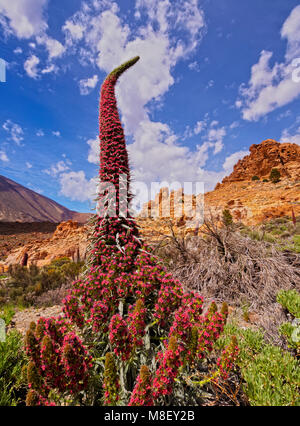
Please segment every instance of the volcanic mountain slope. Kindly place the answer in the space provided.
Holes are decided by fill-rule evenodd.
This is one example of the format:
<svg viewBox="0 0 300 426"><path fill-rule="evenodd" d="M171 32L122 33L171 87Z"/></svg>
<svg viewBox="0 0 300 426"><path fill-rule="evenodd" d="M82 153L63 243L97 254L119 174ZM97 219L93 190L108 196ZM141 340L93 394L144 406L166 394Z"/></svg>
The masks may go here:
<svg viewBox="0 0 300 426"><path fill-rule="evenodd" d="M45 222L60 223L60 222L73 219L79 222L84 222L88 219L89 215L84 213L77 213L66 208L52 200L33 191L5 177L0 175L0 222Z"/></svg>

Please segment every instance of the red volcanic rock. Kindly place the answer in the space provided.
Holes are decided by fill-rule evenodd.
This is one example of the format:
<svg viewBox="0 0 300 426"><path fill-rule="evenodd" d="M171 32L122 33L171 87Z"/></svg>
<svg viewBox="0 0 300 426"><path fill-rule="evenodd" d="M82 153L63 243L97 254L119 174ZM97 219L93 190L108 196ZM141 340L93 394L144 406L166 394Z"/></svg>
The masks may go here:
<svg viewBox="0 0 300 426"><path fill-rule="evenodd" d="M223 183L243 181L250 181L254 175L260 178L268 178L271 171L274 168L278 169L282 177L295 181L300 179L300 170L299 166L300 160L300 145L289 143L280 143L268 138L260 144L253 144L250 148L250 154L239 161L234 167L234 169L231 175L223 179Z"/></svg>
<svg viewBox="0 0 300 426"><path fill-rule="evenodd" d="M85 258L88 243L87 236L87 229L85 226L81 226L76 222L69 220L58 225L52 237L41 241L32 241L10 252L5 262L6 265L22 263L25 255L27 256L27 265L34 264L38 266L43 266L58 258L67 257L75 261L82 260Z"/></svg>

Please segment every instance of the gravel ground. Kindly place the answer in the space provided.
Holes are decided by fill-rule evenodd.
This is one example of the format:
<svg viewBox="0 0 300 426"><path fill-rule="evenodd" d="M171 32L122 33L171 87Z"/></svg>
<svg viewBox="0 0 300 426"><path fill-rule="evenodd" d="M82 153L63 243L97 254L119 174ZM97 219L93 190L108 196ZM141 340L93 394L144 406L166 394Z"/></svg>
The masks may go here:
<svg viewBox="0 0 300 426"><path fill-rule="evenodd" d="M48 318L53 317L62 316L62 306L57 305L47 308L39 308L37 309L31 308L19 311L15 314L10 325L9 329L17 329L24 336L29 327L31 322L37 322L39 318L44 317Z"/></svg>

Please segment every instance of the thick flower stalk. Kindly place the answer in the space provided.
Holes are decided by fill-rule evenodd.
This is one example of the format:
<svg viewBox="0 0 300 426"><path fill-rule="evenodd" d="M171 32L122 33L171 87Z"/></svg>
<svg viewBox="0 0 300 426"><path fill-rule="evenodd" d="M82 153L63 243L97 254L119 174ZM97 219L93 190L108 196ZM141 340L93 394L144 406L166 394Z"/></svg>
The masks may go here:
<svg viewBox="0 0 300 426"><path fill-rule="evenodd" d="M153 394L152 381L151 374L147 366L143 365L141 368L139 376L137 378L136 383L134 388L128 406L153 406L154 404Z"/></svg>
<svg viewBox="0 0 300 426"><path fill-rule="evenodd" d="M89 356L81 341L75 333L71 332L65 336L61 350L61 361L63 368L66 380L66 385L69 389L71 394L75 394L80 391L86 389L88 382L88 372L89 368L92 368L92 361L91 356Z"/></svg>
<svg viewBox="0 0 300 426"><path fill-rule="evenodd" d="M138 231L134 222L130 220L130 204L132 197L130 190L130 173L124 133L118 111L115 93L115 86L119 77L139 60L139 57L135 57L116 69L108 75L101 88L100 113L100 191L98 205L99 226L97 230L99 236L111 238L113 242L121 246L129 242L134 242L133 237L138 237Z"/></svg>
<svg viewBox="0 0 300 426"><path fill-rule="evenodd" d="M219 373L221 378L225 380L227 379L229 374L230 370L232 370L234 363L236 360L239 353L239 350L236 337L232 336L230 344L224 349L221 355L218 359L217 361L217 365L219 368Z"/></svg>
<svg viewBox="0 0 300 426"><path fill-rule="evenodd" d="M130 333L128 329L126 321L118 314L115 314L111 319L109 327L109 339L112 346L115 354L119 356L124 361L128 360L131 355L133 347L133 337Z"/></svg>
<svg viewBox="0 0 300 426"><path fill-rule="evenodd" d="M115 363L114 354L112 353L107 353L105 358L105 362L104 379L103 387L105 391L104 398L104 405L116 405L119 399L119 390L120 386L119 381L119 377L117 372L117 368Z"/></svg>
<svg viewBox="0 0 300 426"><path fill-rule="evenodd" d="M173 389L173 385L174 381L178 374L179 369L182 364L182 361L179 347L175 336L172 336L169 341L168 345L165 351L158 353L159 366L155 377L153 381L153 398L157 399L161 396L165 396L171 394Z"/></svg>

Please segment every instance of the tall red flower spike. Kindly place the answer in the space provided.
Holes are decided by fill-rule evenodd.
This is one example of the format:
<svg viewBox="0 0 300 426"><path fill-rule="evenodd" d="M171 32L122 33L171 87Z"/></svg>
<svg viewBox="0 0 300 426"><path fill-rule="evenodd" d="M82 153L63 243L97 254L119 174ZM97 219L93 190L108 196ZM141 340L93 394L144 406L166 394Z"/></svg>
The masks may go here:
<svg viewBox="0 0 300 426"><path fill-rule="evenodd" d="M98 223L95 230L99 232L95 237L112 238L112 244L116 244L120 247L134 240L138 241L138 229L130 214L130 204L132 197L130 190L130 173L124 133L118 111L115 93L115 86L119 77L139 60L139 57L135 57L114 70L107 77L102 85L100 105L100 171L99 175L100 179L100 191L98 201Z"/></svg>

